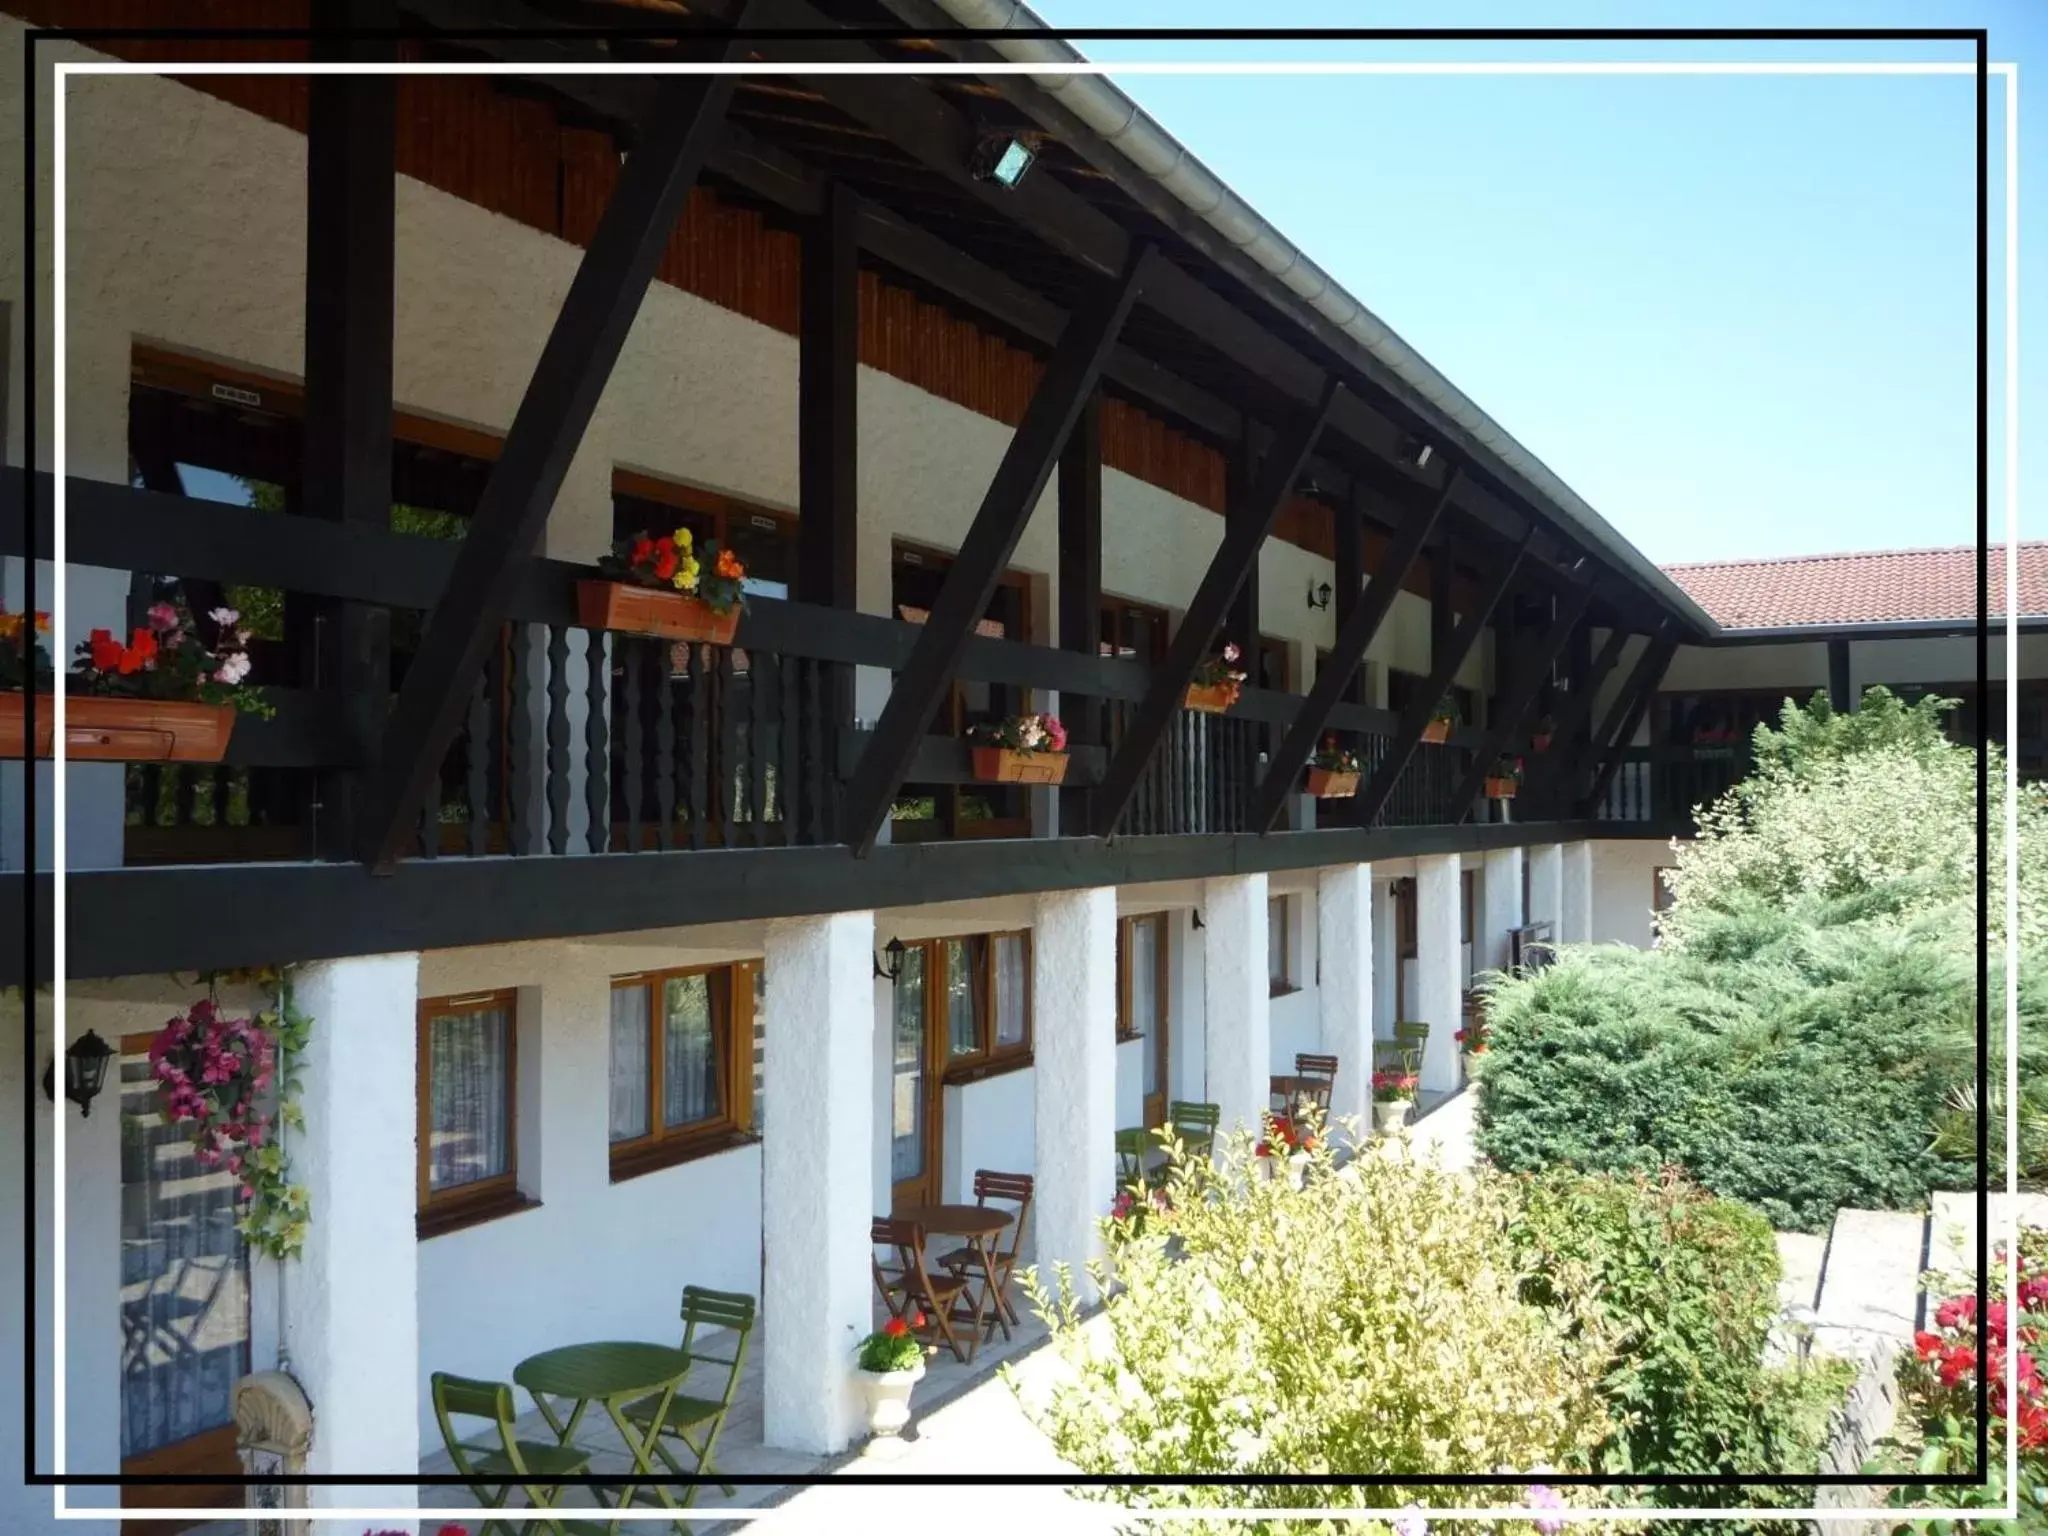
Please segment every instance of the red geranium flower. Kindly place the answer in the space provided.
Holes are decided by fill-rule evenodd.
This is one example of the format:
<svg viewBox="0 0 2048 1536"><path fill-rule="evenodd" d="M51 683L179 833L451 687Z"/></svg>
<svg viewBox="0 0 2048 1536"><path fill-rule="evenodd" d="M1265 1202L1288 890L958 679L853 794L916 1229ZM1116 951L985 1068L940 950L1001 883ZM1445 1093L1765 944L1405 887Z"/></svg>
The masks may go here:
<svg viewBox="0 0 2048 1536"><path fill-rule="evenodd" d="M111 671L118 669L122 659L124 649L106 628L92 630L88 638L91 664L96 670Z"/></svg>
<svg viewBox="0 0 2048 1536"><path fill-rule="evenodd" d="M1938 1334L1924 1331L1915 1333L1915 1346L1918 1357L1923 1361L1931 1361L1941 1352L1942 1340Z"/></svg>
<svg viewBox="0 0 2048 1536"><path fill-rule="evenodd" d="M902 1317L892 1317L883 1325L882 1332L891 1337L903 1337L909 1332L909 1326Z"/></svg>
<svg viewBox="0 0 2048 1536"><path fill-rule="evenodd" d="M629 563L635 566L646 564L653 555L654 545L651 539L643 535L635 540L631 547Z"/></svg>
<svg viewBox="0 0 2048 1536"><path fill-rule="evenodd" d="M654 575L661 580L669 580L674 574L678 561L677 551L672 537L664 536L655 543L654 558Z"/></svg>
<svg viewBox="0 0 2048 1536"><path fill-rule="evenodd" d="M1956 1386L1976 1365L1975 1349L1968 1345L1957 1345L1941 1357L1938 1372L1943 1386Z"/></svg>

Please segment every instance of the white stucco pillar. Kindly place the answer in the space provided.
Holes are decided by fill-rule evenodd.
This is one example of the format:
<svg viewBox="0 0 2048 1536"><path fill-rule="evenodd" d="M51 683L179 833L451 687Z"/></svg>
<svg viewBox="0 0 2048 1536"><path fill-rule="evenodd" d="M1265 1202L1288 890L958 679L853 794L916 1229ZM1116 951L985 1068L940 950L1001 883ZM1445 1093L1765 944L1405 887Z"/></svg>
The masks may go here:
<svg viewBox="0 0 2048 1536"><path fill-rule="evenodd" d="M1270 1060L1267 880L1263 873L1205 879L1203 907L1206 1089L1208 1100L1220 1106L1219 1134L1225 1136L1239 1126L1256 1133L1270 1103Z"/></svg>
<svg viewBox="0 0 2048 1536"><path fill-rule="evenodd" d="M1373 878L1370 864L1349 864L1318 871L1317 914L1320 973L1321 1050L1338 1058L1338 1072L1331 1107L1332 1121L1358 1120L1361 1135L1370 1135L1370 1075L1372 1068L1374 969Z"/></svg>
<svg viewBox="0 0 2048 1536"><path fill-rule="evenodd" d="M852 1369L853 1350L871 1327L869 1227L873 1218L874 1067L873 912L864 911L770 922L765 945L768 990L764 1072L763 1181L764 1282L763 1286L764 1438L768 1445L815 1455L832 1455L850 1443L860 1415Z"/></svg>
<svg viewBox="0 0 2048 1536"><path fill-rule="evenodd" d="M1042 894L1037 898L1032 950L1036 1260L1049 1285L1055 1262L1069 1265L1078 1295L1085 1301L1096 1299L1084 1267L1102 1251L1098 1223L1115 1197L1117 934L1116 890L1104 887Z"/></svg>
<svg viewBox="0 0 2048 1536"><path fill-rule="evenodd" d="M1414 1017L1430 1025L1422 1067L1422 1090L1429 1093L1455 1091L1461 1078L1456 1033L1462 1026L1462 891L1460 858L1455 854L1417 857L1417 945Z"/></svg>
<svg viewBox="0 0 2048 1536"><path fill-rule="evenodd" d="M1560 938L1562 942L1589 943L1592 939L1592 844L1585 842L1575 842L1562 845L1561 863Z"/></svg>
<svg viewBox="0 0 2048 1536"><path fill-rule="evenodd" d="M1530 924L1547 923L1551 925L1553 940L1562 941L1563 897L1563 847L1557 843L1531 846L1527 851L1530 876L1527 920Z"/></svg>
<svg viewBox="0 0 2048 1536"><path fill-rule="evenodd" d="M402 953L319 962L304 967L295 978L295 1003L313 1020L302 1073L305 1128L287 1143L296 1175L310 1193L311 1220L301 1257L283 1273L284 1335L292 1370L311 1402L315 1427L307 1471L358 1474L417 1468L420 1454L419 1420L412 1407L419 1380L416 1120L418 954ZM416 1489L339 1486L308 1490L314 1508L411 1504Z"/></svg>
<svg viewBox="0 0 2048 1536"><path fill-rule="evenodd" d="M1490 851L1484 857L1479 929L1475 936L1473 963L1475 971L1502 970L1509 964L1509 932L1523 924L1523 850L1517 847Z"/></svg>

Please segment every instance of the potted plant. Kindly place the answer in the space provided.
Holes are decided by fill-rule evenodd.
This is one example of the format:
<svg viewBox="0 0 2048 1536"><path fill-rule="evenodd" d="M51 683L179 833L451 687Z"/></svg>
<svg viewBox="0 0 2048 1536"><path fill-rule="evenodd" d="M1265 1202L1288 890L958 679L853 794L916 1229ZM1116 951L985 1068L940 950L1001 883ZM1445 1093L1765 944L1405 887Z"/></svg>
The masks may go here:
<svg viewBox="0 0 2048 1536"><path fill-rule="evenodd" d="M1304 1183L1308 1159L1317 1143L1313 1130L1287 1116L1268 1116L1267 1135L1254 1146L1254 1158L1260 1176L1269 1180L1277 1175L1276 1158L1285 1158L1290 1166L1290 1181L1297 1189Z"/></svg>
<svg viewBox="0 0 2048 1536"><path fill-rule="evenodd" d="M1478 1059L1487 1052L1489 1028L1482 1013L1474 1012L1468 1016L1465 1028L1458 1031L1455 1037L1460 1047L1466 1080L1470 1081L1475 1078Z"/></svg>
<svg viewBox="0 0 2048 1536"><path fill-rule="evenodd" d="M1057 717L1045 714L1025 714L969 727L967 736L972 748L974 778L984 782L1058 784L1064 781L1068 763L1066 730Z"/></svg>
<svg viewBox="0 0 2048 1536"><path fill-rule="evenodd" d="M1134 1239L1144 1234L1148 1214L1166 1214L1172 1207L1166 1189L1154 1187L1147 1198L1141 1198L1136 1189L1127 1189L1117 1195L1111 1206L1110 1219L1112 1234Z"/></svg>
<svg viewBox="0 0 2048 1536"><path fill-rule="evenodd" d="M1494 800L1508 800L1514 798L1523 773L1523 759L1505 755L1497 759L1485 778L1484 791L1487 797Z"/></svg>
<svg viewBox="0 0 2048 1536"><path fill-rule="evenodd" d="M1236 666L1243 653L1233 641L1225 644L1220 653L1205 660L1197 669L1185 695L1185 705L1188 709L1206 713L1225 713L1241 695L1247 674Z"/></svg>
<svg viewBox="0 0 2048 1536"><path fill-rule="evenodd" d="M1454 700L1448 697L1438 705L1423 730L1421 740L1426 743L1441 744L1447 742L1452 731L1459 722L1459 710Z"/></svg>
<svg viewBox="0 0 2048 1536"><path fill-rule="evenodd" d="M1385 1069L1376 1071L1372 1074L1372 1090L1375 1126L1381 1134L1393 1134L1404 1126L1414 1100L1418 1085L1418 1076L1408 1071Z"/></svg>
<svg viewBox="0 0 2048 1536"><path fill-rule="evenodd" d="M148 610L146 626L134 629L126 645L105 629L95 629L77 648L67 696L66 751L79 760L220 762L239 712L266 718L275 713L260 691L245 685L251 666L238 611L220 606L207 615L218 637L209 644L172 604L159 602ZM51 756L54 736L54 676L37 632L47 630L47 616L0 618L0 687L21 690L0 693L0 756ZM40 695L34 743L26 741L26 692L31 688Z"/></svg>
<svg viewBox="0 0 2048 1536"><path fill-rule="evenodd" d="M1324 736L1321 746L1311 758L1308 773L1308 792L1318 798L1348 798L1356 795L1361 774L1361 762L1355 751L1339 746L1335 734Z"/></svg>
<svg viewBox="0 0 2048 1536"><path fill-rule="evenodd" d="M911 1318L893 1317L862 1341L858 1355L856 1372L866 1399L869 1426L878 1444L894 1444L908 1421L911 1390L925 1373L925 1350L912 1331L925 1323L920 1311Z"/></svg>
<svg viewBox="0 0 2048 1536"><path fill-rule="evenodd" d="M680 527L656 538L643 532L622 540L597 564L608 579L585 579L578 582L579 622L586 627L725 646L730 645L745 602L745 566L733 551L707 539L699 552L691 529Z"/></svg>
<svg viewBox="0 0 2048 1536"><path fill-rule="evenodd" d="M1537 754L1548 750L1553 739L1556 727L1554 717L1547 713L1539 718L1532 729L1531 738L1531 750Z"/></svg>

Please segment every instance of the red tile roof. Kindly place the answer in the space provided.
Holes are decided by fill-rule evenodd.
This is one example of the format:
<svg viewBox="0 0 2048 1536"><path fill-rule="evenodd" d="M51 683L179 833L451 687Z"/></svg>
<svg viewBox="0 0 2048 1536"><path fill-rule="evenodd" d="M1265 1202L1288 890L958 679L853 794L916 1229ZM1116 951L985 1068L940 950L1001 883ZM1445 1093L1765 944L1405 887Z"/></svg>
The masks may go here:
<svg viewBox="0 0 2048 1536"><path fill-rule="evenodd" d="M1973 621L1976 615L1976 552L1974 546L1668 565L1662 569L1725 629L1858 625L1950 620ZM2019 610L2023 616L2048 614L2048 541L2019 545ZM2002 543L1990 550L1990 613L2003 616L2006 552Z"/></svg>

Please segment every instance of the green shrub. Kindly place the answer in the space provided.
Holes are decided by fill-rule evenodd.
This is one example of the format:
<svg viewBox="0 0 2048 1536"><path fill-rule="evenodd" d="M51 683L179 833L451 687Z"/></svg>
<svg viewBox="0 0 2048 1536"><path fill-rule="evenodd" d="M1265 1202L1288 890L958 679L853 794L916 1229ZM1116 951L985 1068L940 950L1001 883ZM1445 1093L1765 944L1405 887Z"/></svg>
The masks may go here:
<svg viewBox="0 0 2048 1536"><path fill-rule="evenodd" d="M1117 1293L1097 1319L1078 1318L1065 1274L1057 1298L1029 1285L1069 1374L1038 1417L1062 1457L1088 1474L1414 1473L1412 1487L1234 1485L1103 1490L1103 1496L1153 1509L1219 1506L1401 1508L1410 1503L1515 1502L1521 1490L1430 1485L1430 1472L1529 1469L1588 1470L1611 1429L1600 1393L1614 1324L1592 1305L1583 1278L1573 1277L1544 1305L1530 1299L1529 1248L1511 1234L1520 1204L1515 1182L1489 1172L1464 1178L1376 1151L1334 1171L1326 1147L1309 1154L1302 1188L1249 1176L1248 1137L1226 1146L1218 1179L1184 1165L1170 1178L1170 1209L1152 1216L1141 1234L1108 1224ZM1312 1527L1277 1524L1230 1528L1298 1532ZM1586 1489L1563 1496L1590 1503Z"/></svg>
<svg viewBox="0 0 2048 1536"><path fill-rule="evenodd" d="M1598 1453L1600 1467L1625 1481L1638 1475L1752 1475L1817 1471L1829 1413L1843 1396L1854 1368L1835 1363L1777 1367L1764 1365L1766 1345L1780 1310L1777 1289L1781 1268L1772 1229L1759 1211L1706 1193L1672 1176L1624 1180L1554 1171L1527 1181L1522 1217L1513 1230L1532 1276L1525 1294L1542 1306L1572 1301L1594 1309L1610 1327L1615 1351L1601 1387L1613 1424ZM1671 1506L1783 1501L1772 1491L1702 1485L1638 1487L1628 1501ZM1587 1288L1582 1298L1560 1294L1574 1280Z"/></svg>
<svg viewBox="0 0 2048 1536"><path fill-rule="evenodd" d="M1695 921L1681 949L1565 948L1554 966L1528 979L1497 980L1489 989L1490 1063L1479 1119L1478 1147L1504 1170L1532 1172L1554 1167L1627 1174L1678 1166L1706 1190L1753 1204L1782 1229L1823 1231L1840 1206L1907 1210L1923 1203L1930 1189L1974 1184L1974 1145L1936 1131L1955 1120L1954 1095L1974 1078L1976 996L1969 963L1926 922L1898 923L1881 918L1898 892L1880 889L1833 901L1807 900L1788 910L1736 896L1723 913ZM2023 1075L2039 1078L2048 1017L2035 977L2022 984Z"/></svg>

